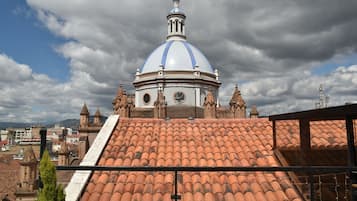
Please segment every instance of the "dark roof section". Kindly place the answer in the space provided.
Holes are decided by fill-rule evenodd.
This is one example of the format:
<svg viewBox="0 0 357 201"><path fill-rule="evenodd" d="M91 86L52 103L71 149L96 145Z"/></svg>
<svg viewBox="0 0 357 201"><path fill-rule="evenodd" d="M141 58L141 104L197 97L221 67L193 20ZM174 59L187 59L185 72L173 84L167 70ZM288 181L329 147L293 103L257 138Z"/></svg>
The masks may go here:
<svg viewBox="0 0 357 201"><path fill-rule="evenodd" d="M295 120L302 119L311 121L332 120L345 120L347 116L348 117L355 119L357 118L357 104L351 104L347 105L339 106L312 110L290 113L275 115L269 116L269 120L271 121L280 120Z"/></svg>

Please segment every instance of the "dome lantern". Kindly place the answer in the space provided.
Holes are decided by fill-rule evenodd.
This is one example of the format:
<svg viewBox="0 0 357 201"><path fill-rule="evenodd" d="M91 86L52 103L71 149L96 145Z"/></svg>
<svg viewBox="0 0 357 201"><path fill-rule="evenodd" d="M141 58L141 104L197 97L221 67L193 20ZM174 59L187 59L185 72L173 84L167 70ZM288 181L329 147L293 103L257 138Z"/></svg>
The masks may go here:
<svg viewBox="0 0 357 201"><path fill-rule="evenodd" d="M168 23L168 31L167 40L184 40L186 39L185 30L185 20L186 16L180 7L180 0L173 0L174 7L169 13L167 17Z"/></svg>

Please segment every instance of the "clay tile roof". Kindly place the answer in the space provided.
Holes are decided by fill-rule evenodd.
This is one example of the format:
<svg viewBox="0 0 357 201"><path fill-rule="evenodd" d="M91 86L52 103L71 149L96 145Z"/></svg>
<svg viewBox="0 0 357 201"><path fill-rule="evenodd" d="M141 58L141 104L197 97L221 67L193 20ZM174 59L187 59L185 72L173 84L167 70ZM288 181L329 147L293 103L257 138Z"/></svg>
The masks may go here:
<svg viewBox="0 0 357 201"><path fill-rule="evenodd" d="M196 120L174 119L168 121L156 119L121 119L111 137L98 163L99 165L114 166L214 166L279 166L279 162L275 158L272 149L272 126L268 119L194 119ZM180 172L178 188L183 200L225 200L229 201L244 200L301 200L299 195L285 173L281 172L270 173L266 172L246 173L238 172ZM174 177L172 172L110 172L94 172L82 195L81 201L94 200L171 200L170 196L173 192ZM346 144L345 129L339 121L311 122L312 145L317 147L334 145L338 146ZM299 146L299 132L298 121L277 122L277 136L280 146L292 147Z"/></svg>
<svg viewBox="0 0 357 201"><path fill-rule="evenodd" d="M20 164L18 160L14 160L12 159L12 155L4 154L0 154L0 198L3 198L7 193L10 200L15 200L15 196L14 194L16 190L17 186L17 182L19 181L20 169Z"/></svg>

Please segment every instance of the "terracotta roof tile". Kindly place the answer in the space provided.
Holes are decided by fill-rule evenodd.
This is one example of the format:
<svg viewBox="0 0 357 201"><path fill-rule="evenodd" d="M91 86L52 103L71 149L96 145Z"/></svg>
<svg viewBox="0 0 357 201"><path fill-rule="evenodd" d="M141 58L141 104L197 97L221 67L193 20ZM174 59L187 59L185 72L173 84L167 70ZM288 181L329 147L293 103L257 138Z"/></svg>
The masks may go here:
<svg viewBox="0 0 357 201"><path fill-rule="evenodd" d="M145 193L144 195L143 193L142 200L145 201L147 200L150 201L152 200L152 194L150 193Z"/></svg>
<svg viewBox="0 0 357 201"><path fill-rule="evenodd" d="M131 195L132 197L131 193L127 192L125 192L121 197L121 201L127 201L131 200Z"/></svg>
<svg viewBox="0 0 357 201"><path fill-rule="evenodd" d="M278 166L279 164L272 151L272 130L271 123L266 119L242 119L238 120L230 119L209 120L197 119L193 121L182 119L173 119L168 121L155 119L121 119L99 161L98 165L115 166L194 166ZM274 173L262 172L251 173L233 172L203 172L199 173L181 172L179 176L179 194L186 200L224 200L228 201L243 200L295 200L300 198L285 173L279 172ZM94 172L82 196L82 200L95 199L110 200L171 200L174 180L172 172L122 172L118 173L102 172ZM344 126L340 126L341 122L330 121L326 122L315 122L311 123L312 145L317 147L342 146L346 143ZM299 130L297 121L277 122L277 130L278 146L295 147L299 145Z"/></svg>
<svg viewBox="0 0 357 201"><path fill-rule="evenodd" d="M111 199L112 194L111 193L107 193L105 192L100 196L99 200L102 201L110 201Z"/></svg>
<svg viewBox="0 0 357 201"><path fill-rule="evenodd" d="M89 200L90 201L95 201L99 200L99 199L101 195L99 192L95 192L91 194Z"/></svg>
<svg viewBox="0 0 357 201"><path fill-rule="evenodd" d="M90 193L88 192L84 192L84 193L81 198L82 201L86 201L90 199Z"/></svg>

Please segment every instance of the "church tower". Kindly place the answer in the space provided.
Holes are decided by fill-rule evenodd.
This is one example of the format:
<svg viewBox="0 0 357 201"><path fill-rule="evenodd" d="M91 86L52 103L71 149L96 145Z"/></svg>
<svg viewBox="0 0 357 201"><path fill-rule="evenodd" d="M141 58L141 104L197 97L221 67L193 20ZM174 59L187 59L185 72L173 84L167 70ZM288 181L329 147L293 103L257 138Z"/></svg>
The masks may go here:
<svg viewBox="0 0 357 201"><path fill-rule="evenodd" d="M38 162L31 145L25 151L24 157L23 161L20 162L20 180L15 194L17 198L17 200L35 200L37 193L36 191L37 187L37 170Z"/></svg>
<svg viewBox="0 0 357 201"><path fill-rule="evenodd" d="M80 128L85 128L89 126L89 112L86 104L85 102L80 113Z"/></svg>
<svg viewBox="0 0 357 201"><path fill-rule="evenodd" d="M94 118L94 122L92 123L96 126L98 126L102 125L101 118L101 114L99 108L98 108L95 113Z"/></svg>
<svg viewBox="0 0 357 201"><path fill-rule="evenodd" d="M250 118L258 118L259 117L259 113L257 109L256 105L253 105L251 108L250 114Z"/></svg>
<svg viewBox="0 0 357 201"><path fill-rule="evenodd" d="M240 90L239 90L237 85L236 84L235 90L231 99L229 103L231 112L232 112L232 118L246 118L246 104L243 98L242 98Z"/></svg>
<svg viewBox="0 0 357 201"><path fill-rule="evenodd" d="M65 140L63 140L60 145L61 146L59 151L58 154L58 165L63 166L68 166L69 164L69 151Z"/></svg>

